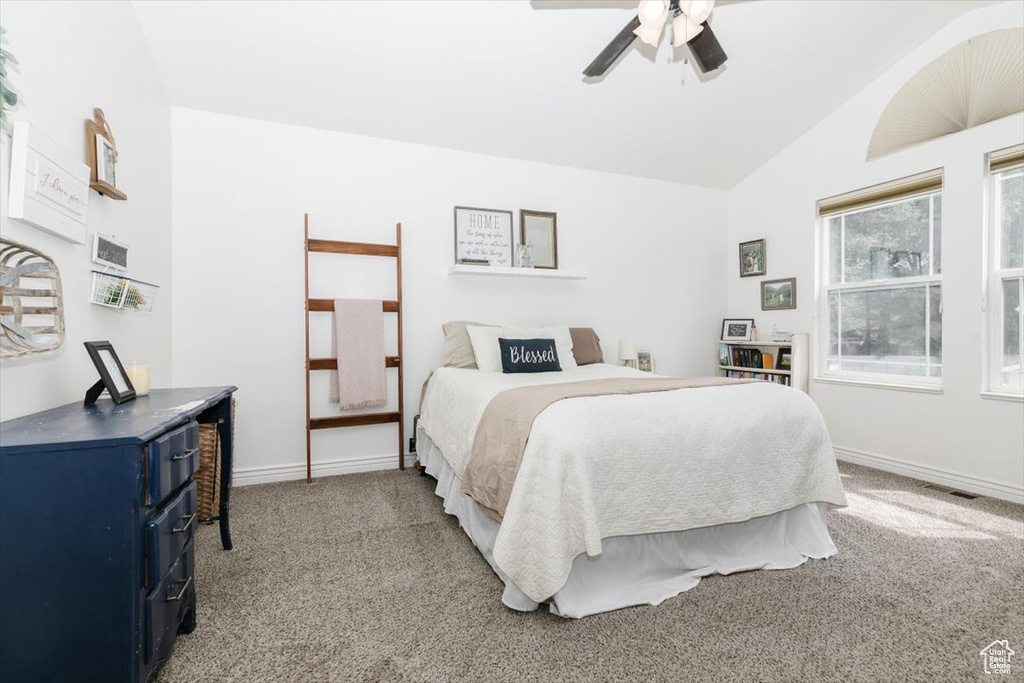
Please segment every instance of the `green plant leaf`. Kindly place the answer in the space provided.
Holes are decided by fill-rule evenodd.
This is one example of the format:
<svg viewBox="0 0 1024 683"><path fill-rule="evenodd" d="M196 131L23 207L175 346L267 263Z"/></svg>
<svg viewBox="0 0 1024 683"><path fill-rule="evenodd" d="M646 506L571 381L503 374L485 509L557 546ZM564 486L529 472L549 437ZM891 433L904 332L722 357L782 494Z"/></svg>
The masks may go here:
<svg viewBox="0 0 1024 683"><path fill-rule="evenodd" d="M14 64L19 64L19 62L15 56L5 49L0 48L0 56L1 56L9 60Z"/></svg>

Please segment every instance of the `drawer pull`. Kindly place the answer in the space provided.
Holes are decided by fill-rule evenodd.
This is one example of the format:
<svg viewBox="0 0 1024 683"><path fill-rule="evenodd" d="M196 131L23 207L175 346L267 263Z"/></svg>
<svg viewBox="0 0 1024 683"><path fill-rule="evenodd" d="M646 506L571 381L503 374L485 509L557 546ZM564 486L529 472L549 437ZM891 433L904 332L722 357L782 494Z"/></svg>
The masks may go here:
<svg viewBox="0 0 1024 683"><path fill-rule="evenodd" d="M187 459L199 451L198 447L171 457L171 460L175 461Z"/></svg>
<svg viewBox="0 0 1024 683"><path fill-rule="evenodd" d="M172 533L180 533L185 531L189 529L192 523L197 517L198 513L197 512L184 519L186 520L184 524L180 527L176 527L172 528Z"/></svg>
<svg viewBox="0 0 1024 683"><path fill-rule="evenodd" d="M184 581L184 584L179 592L176 596L172 597L169 594L166 599L168 602L180 600L182 598L191 582L192 582L193 577L189 576L187 580ZM180 581L175 583L181 583Z"/></svg>

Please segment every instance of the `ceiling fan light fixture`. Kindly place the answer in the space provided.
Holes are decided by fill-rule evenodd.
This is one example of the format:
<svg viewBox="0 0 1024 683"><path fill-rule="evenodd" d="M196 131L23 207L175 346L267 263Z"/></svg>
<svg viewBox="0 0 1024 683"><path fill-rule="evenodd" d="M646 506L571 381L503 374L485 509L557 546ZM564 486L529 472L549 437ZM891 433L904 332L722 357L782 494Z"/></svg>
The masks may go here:
<svg viewBox="0 0 1024 683"><path fill-rule="evenodd" d="M659 44L664 26L662 24L655 27L642 25L634 30L634 34L638 37L645 43L653 47L657 48Z"/></svg>
<svg viewBox="0 0 1024 683"><path fill-rule="evenodd" d="M673 19L672 26L673 35L672 46L678 47L688 42L697 36L704 29L703 25L695 22L686 14L680 13Z"/></svg>
<svg viewBox="0 0 1024 683"><path fill-rule="evenodd" d="M637 8L637 15L641 25L632 32L644 42L654 47L658 47L667 18L669 5L668 0L641 0Z"/></svg>
<svg viewBox="0 0 1024 683"><path fill-rule="evenodd" d="M669 4L668 0L641 0L637 8L638 16L642 23L657 22L663 24L667 17Z"/></svg>
<svg viewBox="0 0 1024 683"><path fill-rule="evenodd" d="M689 17L692 22L699 25L703 23L710 16L715 4L714 0L680 0L679 5L680 10Z"/></svg>

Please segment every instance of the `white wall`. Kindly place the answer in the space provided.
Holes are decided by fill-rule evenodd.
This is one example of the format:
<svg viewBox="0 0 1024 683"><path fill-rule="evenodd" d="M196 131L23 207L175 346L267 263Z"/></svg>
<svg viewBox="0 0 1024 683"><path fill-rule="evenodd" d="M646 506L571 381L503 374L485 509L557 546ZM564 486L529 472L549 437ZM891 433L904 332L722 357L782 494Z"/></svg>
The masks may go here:
<svg viewBox="0 0 1024 683"><path fill-rule="evenodd" d="M1024 405L981 398L984 318L981 309L985 222L985 153L1024 140L1024 116L1018 115L867 163L864 158L873 128L889 99L916 71L954 45L986 31L1021 25L1023 18L1019 1L975 10L943 29L776 157L733 189L730 198L728 273L728 308L730 316L754 317L761 330L815 331L815 202L821 198L937 167L945 167L943 211L943 319L944 389L941 396L811 382L811 394L822 411L841 457L1005 497L1024 496ZM798 277L798 310L768 313L759 309L759 278L739 278L735 252L737 242L767 237L768 279Z"/></svg>
<svg viewBox="0 0 1024 683"><path fill-rule="evenodd" d="M0 419L7 419L78 400L98 377L81 342L109 338L124 362L137 358L149 360L155 386L169 386L171 379L171 236L170 109L131 5L123 2L27 2L3 0L2 21L10 41L4 46L17 56L21 65L11 79L22 95L23 104L13 114L13 119L27 120L84 161L84 120L92 117L93 107L103 108L116 138L119 152L118 181L130 199L119 203L90 191L88 223L90 241L95 231L114 235L131 246L130 275L162 286L153 314L122 314L88 303L92 246L74 244L6 217L11 139L2 134L0 161L0 234L43 251L55 261L62 275L67 337L64 347L49 355L4 360L0 365Z"/></svg>
<svg viewBox="0 0 1024 683"><path fill-rule="evenodd" d="M403 222L407 435L417 409L421 382L443 361L442 321L456 319L533 324L565 323L595 327L603 340L606 357L614 359L618 337L632 337L640 348L654 349L661 370L671 374L709 374L713 368L716 336L724 304L724 238L728 195L723 191L493 157L182 109L173 107L174 253L174 380L176 385L238 385L237 483L304 475L304 413L303 212L310 212L312 237L392 243L395 222ZM453 260L453 206L557 211L560 268L587 271L587 280L564 281L448 276L447 269ZM394 465L397 454L394 425L314 432L314 455L320 474ZM312 267L312 297L394 297L394 272L390 260L317 254ZM314 373L313 396L317 414L329 414L325 372ZM329 328L319 323L313 330L314 356L328 356Z"/></svg>

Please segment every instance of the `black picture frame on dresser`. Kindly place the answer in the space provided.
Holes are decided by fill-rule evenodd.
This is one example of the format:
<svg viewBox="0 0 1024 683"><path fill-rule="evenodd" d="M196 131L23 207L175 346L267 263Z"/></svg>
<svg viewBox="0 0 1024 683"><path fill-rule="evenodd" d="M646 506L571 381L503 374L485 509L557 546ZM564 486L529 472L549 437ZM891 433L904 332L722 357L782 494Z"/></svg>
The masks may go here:
<svg viewBox="0 0 1024 683"><path fill-rule="evenodd" d="M102 378L86 391L84 402L86 406L94 404L102 393L105 388L116 405L136 398L136 392L110 341L99 341L83 342L93 363Z"/></svg>

